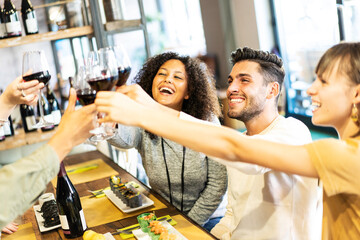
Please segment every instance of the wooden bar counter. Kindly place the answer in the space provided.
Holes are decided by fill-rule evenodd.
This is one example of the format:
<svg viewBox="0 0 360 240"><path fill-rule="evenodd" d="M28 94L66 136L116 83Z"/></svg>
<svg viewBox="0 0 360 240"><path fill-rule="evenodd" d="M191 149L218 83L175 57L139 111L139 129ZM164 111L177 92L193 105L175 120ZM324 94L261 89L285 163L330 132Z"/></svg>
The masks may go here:
<svg viewBox="0 0 360 240"><path fill-rule="evenodd" d="M88 229L94 230L99 233L116 232L117 229L129 226L137 223L136 217L142 213L147 212L155 212L156 216L160 217L168 215L178 223L173 227L189 240L196 239L217 239L179 211L163 198L155 192L144 185L133 176L120 167L110 159L98 151L92 151L84 153L72 155L65 158L64 163L67 171L92 164L96 164L97 168L80 173L69 174L69 177L73 183L79 194L81 201ZM92 191L109 187L109 177L112 175L119 175L123 182L132 181L140 185L143 194L152 200L154 204L145 208L132 212L124 213L113 204L106 196L98 198L92 196L89 190L93 190ZM35 216L34 209L30 208L25 214L16 220L20 225L20 229L12 235L2 234L2 240L19 239L25 239L29 240L36 239L56 240L65 238L61 229L59 228L45 232L40 232ZM49 184L46 192L55 192L56 177ZM114 239L123 239L118 235L114 235ZM83 239L81 237L74 239ZM130 240L135 238L127 238Z"/></svg>

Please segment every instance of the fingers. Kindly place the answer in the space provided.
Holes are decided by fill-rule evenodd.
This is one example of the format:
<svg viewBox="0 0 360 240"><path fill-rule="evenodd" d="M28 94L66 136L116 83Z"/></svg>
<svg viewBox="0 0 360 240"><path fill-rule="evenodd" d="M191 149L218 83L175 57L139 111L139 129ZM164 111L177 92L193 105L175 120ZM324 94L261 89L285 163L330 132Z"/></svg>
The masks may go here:
<svg viewBox="0 0 360 240"><path fill-rule="evenodd" d="M109 98L113 96L115 93L116 95L116 92L106 91L99 91L98 93L97 91L96 97L96 101L99 97L99 99L104 98Z"/></svg>
<svg viewBox="0 0 360 240"><path fill-rule="evenodd" d="M111 113L111 107L107 106L106 106L100 105L102 106L97 106L96 109L98 112L105 113L107 116L110 111Z"/></svg>
<svg viewBox="0 0 360 240"><path fill-rule="evenodd" d="M14 232L12 231L5 227L5 228L2 229L2 232L9 234L12 234Z"/></svg>
<svg viewBox="0 0 360 240"><path fill-rule="evenodd" d="M17 231L18 229L18 224L14 223L11 223L9 224L5 227L2 229L2 232L9 234L13 234L12 233Z"/></svg>
<svg viewBox="0 0 360 240"><path fill-rule="evenodd" d="M99 124L109 122L113 122L109 116L106 116L100 119L98 119L98 123L101 123Z"/></svg>
<svg viewBox="0 0 360 240"><path fill-rule="evenodd" d="M68 107L67 108L65 112L65 113L67 112L71 112L75 110L75 106L77 98L76 92L74 88L70 88L69 99Z"/></svg>
<svg viewBox="0 0 360 240"><path fill-rule="evenodd" d="M107 106L111 105L111 102L107 99L109 98L96 98L95 102L94 102L96 106L100 106L99 105L103 106Z"/></svg>
<svg viewBox="0 0 360 240"><path fill-rule="evenodd" d="M37 98L38 99L37 95L33 94L28 94L30 95L25 95L27 96L23 97L24 98L25 104L30 105L32 105L37 102Z"/></svg>
<svg viewBox="0 0 360 240"><path fill-rule="evenodd" d="M111 105L112 103L111 98L117 95L122 95L119 93L115 92L103 91L99 91L101 92L97 92L96 98L95 100L95 104L98 105Z"/></svg>
<svg viewBox="0 0 360 240"><path fill-rule="evenodd" d="M83 107L80 109L79 110L79 111L83 111L85 115L86 114L94 114L97 110L96 105L94 104L89 104L91 105L87 105Z"/></svg>
<svg viewBox="0 0 360 240"><path fill-rule="evenodd" d="M18 85L19 89L26 90L36 87L35 90L40 89L44 87L44 83L39 83L39 81L37 80L33 80L29 81L24 81L19 83Z"/></svg>
<svg viewBox="0 0 360 240"><path fill-rule="evenodd" d="M38 91L45 86L44 83L39 83L39 81L37 80L27 81L23 81L22 77L20 76L15 79L16 87L18 93L15 95L20 97L20 101L28 105L33 105L37 96Z"/></svg>
<svg viewBox="0 0 360 240"><path fill-rule="evenodd" d="M131 91L135 90L135 86L139 86L137 84L134 84L130 85L123 85L116 89L116 92L120 92L121 93L126 94Z"/></svg>

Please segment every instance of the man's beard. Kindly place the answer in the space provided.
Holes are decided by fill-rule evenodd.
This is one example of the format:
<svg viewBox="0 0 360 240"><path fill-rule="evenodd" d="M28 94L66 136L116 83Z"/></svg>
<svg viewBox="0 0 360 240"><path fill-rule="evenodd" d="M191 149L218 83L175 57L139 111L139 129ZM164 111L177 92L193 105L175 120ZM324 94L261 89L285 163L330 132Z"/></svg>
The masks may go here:
<svg viewBox="0 0 360 240"><path fill-rule="evenodd" d="M260 114L261 114L264 108L264 104L266 103L258 100L255 100L255 98L251 98L253 99L250 99L249 104L243 109L239 111L229 109L228 114L227 112L228 117L236 119L245 123L249 121Z"/></svg>

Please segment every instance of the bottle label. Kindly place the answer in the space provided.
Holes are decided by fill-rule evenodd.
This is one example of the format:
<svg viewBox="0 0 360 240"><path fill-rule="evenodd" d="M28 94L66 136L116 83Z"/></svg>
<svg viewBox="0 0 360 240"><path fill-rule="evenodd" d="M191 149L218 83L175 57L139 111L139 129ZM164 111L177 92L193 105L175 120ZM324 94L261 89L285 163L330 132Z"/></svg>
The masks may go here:
<svg viewBox="0 0 360 240"><path fill-rule="evenodd" d="M0 128L0 139L6 138L5 137L4 127L2 125Z"/></svg>
<svg viewBox="0 0 360 240"><path fill-rule="evenodd" d="M46 122L53 123L54 121L53 115L51 114L47 115L44 115L44 118Z"/></svg>
<svg viewBox="0 0 360 240"><path fill-rule="evenodd" d="M71 234L69 224L66 215L59 215L60 223L61 221L61 226L64 232L64 234ZM82 225L82 226L84 232L87 228L87 227L84 215L82 208L79 212L80 217Z"/></svg>
<svg viewBox="0 0 360 240"><path fill-rule="evenodd" d="M0 38L3 38L7 36L6 27L5 23L0 23Z"/></svg>
<svg viewBox="0 0 360 240"><path fill-rule="evenodd" d="M53 118L54 124L58 125L60 123L61 119L61 111L59 110L54 110L56 111L52 111Z"/></svg>
<svg viewBox="0 0 360 240"><path fill-rule="evenodd" d="M13 21L15 22L10 22L6 23L6 28L8 35L14 35L21 34L21 25L20 21Z"/></svg>
<svg viewBox="0 0 360 240"><path fill-rule="evenodd" d="M8 122L6 122L3 126L5 135L11 135L10 123Z"/></svg>
<svg viewBox="0 0 360 240"><path fill-rule="evenodd" d="M66 215L60 215L59 213L59 217L61 224L61 226L65 234L70 234L70 230L68 222Z"/></svg>
<svg viewBox="0 0 360 240"><path fill-rule="evenodd" d="M27 29L29 33L34 33L38 32L38 26L37 19L35 18L28 18L27 20L26 18L26 23Z"/></svg>
<svg viewBox="0 0 360 240"><path fill-rule="evenodd" d="M80 215L81 220L83 229L85 231L87 227L84 215L82 208L79 213Z"/></svg>
<svg viewBox="0 0 360 240"><path fill-rule="evenodd" d="M35 129L33 127L36 123L36 121L35 116L29 116L27 117L26 118L26 122L28 129L29 130Z"/></svg>

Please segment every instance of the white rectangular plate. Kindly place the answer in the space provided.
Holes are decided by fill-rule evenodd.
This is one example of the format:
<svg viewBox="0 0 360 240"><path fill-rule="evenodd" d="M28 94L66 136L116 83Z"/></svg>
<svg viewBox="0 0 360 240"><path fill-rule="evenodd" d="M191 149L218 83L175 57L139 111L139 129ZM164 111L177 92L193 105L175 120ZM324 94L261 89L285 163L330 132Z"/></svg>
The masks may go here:
<svg viewBox="0 0 360 240"><path fill-rule="evenodd" d="M108 233L102 234L104 235L106 240L115 240L115 239L111 234L109 231Z"/></svg>
<svg viewBox="0 0 360 240"><path fill-rule="evenodd" d="M113 203L115 205L123 212L125 213L129 213L141 209L145 208L154 204L154 202L143 194L140 194L142 198L142 205L138 207L134 208L131 208L125 204L113 193L111 189L109 189L104 191L105 194Z"/></svg>
<svg viewBox="0 0 360 240"><path fill-rule="evenodd" d="M41 214L43 213L39 212L37 212L41 210L40 207L40 205L34 205L33 207L35 214L35 215L38 225L40 232L44 232L48 231L61 227L61 224L56 225L48 228L44 226L44 220Z"/></svg>
<svg viewBox="0 0 360 240"><path fill-rule="evenodd" d="M166 221L162 221L161 224L165 227L167 228L169 233L177 235L176 240L187 240L187 238L186 238L171 225ZM140 229L136 229L138 230L134 230L133 233L136 239L139 240L151 240L151 237L147 234L149 233L145 233Z"/></svg>

